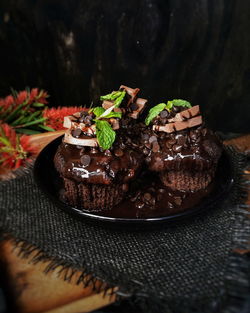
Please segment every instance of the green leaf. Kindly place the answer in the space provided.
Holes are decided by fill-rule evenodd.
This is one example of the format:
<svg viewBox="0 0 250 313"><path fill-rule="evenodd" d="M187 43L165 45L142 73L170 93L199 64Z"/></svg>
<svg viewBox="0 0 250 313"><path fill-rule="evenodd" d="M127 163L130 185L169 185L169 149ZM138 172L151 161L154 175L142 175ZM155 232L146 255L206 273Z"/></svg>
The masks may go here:
<svg viewBox="0 0 250 313"><path fill-rule="evenodd" d="M35 119L33 118L37 118L40 114L42 118L41 111L36 111L34 112L28 116L27 122L29 122L33 120Z"/></svg>
<svg viewBox="0 0 250 313"><path fill-rule="evenodd" d="M44 107L45 105L43 103L35 102L31 105L34 107Z"/></svg>
<svg viewBox="0 0 250 313"><path fill-rule="evenodd" d="M103 117L106 118L121 118L122 117L122 113L120 112L111 112L107 115Z"/></svg>
<svg viewBox="0 0 250 313"><path fill-rule="evenodd" d="M190 102L187 101L182 99L173 99L172 101L168 101L167 105L169 105L170 106L171 104L171 108L174 106L180 106L190 108L192 107L190 103Z"/></svg>
<svg viewBox="0 0 250 313"><path fill-rule="evenodd" d="M25 127L37 124L43 123L46 119L47 118L41 118L30 122L28 122L22 125L22 127Z"/></svg>
<svg viewBox="0 0 250 313"><path fill-rule="evenodd" d="M157 105L150 109L150 110L147 117L146 116L145 123L147 125L149 125L152 120L162 111L166 108L166 104L165 103L161 103Z"/></svg>
<svg viewBox="0 0 250 313"><path fill-rule="evenodd" d="M124 92L123 90L120 95L116 98L114 102L116 105L117 108L122 102L126 94L125 90Z"/></svg>
<svg viewBox="0 0 250 313"><path fill-rule="evenodd" d="M14 130L18 133L20 133L29 135L38 134L42 132L40 131L39 131L28 129L22 128L18 128Z"/></svg>
<svg viewBox="0 0 250 313"><path fill-rule="evenodd" d="M22 109L24 105L24 103L21 103L21 104L17 106L17 107L5 120L6 123L11 123L12 120L17 117L19 113Z"/></svg>
<svg viewBox="0 0 250 313"><path fill-rule="evenodd" d="M10 146L10 143L8 139L3 137L0 137L0 142L2 143L6 146Z"/></svg>
<svg viewBox="0 0 250 313"><path fill-rule="evenodd" d="M100 100L111 100L112 94L113 93L105 95L104 96L100 96Z"/></svg>
<svg viewBox="0 0 250 313"><path fill-rule="evenodd" d="M95 107L94 109L93 107L93 112L96 116L97 117L98 117L104 113L105 111L105 109L101 107Z"/></svg>
<svg viewBox="0 0 250 313"><path fill-rule="evenodd" d="M47 131L56 131L54 129L48 126L44 125L39 125L39 127Z"/></svg>
<svg viewBox="0 0 250 313"><path fill-rule="evenodd" d="M110 94L106 94L108 95L102 96L101 95L100 100L105 100L114 101L114 105L115 103L117 107L118 106L120 105L122 101L125 96L126 92L124 91L114 91Z"/></svg>
<svg viewBox="0 0 250 313"><path fill-rule="evenodd" d="M114 142L115 140L116 134L114 130L112 128L110 124L106 121L100 120L96 120L96 133L98 142L101 147L106 150L110 148Z"/></svg>
<svg viewBox="0 0 250 313"><path fill-rule="evenodd" d="M24 116L22 115L20 116L15 120L12 122L11 121L11 126L16 126L21 124L25 122L26 122L27 118L27 117Z"/></svg>

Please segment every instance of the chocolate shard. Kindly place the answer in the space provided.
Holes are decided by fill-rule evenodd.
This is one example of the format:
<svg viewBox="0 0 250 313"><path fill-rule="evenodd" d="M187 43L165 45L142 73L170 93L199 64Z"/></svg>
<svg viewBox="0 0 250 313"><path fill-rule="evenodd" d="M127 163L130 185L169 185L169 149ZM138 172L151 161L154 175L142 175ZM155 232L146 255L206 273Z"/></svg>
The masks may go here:
<svg viewBox="0 0 250 313"><path fill-rule="evenodd" d="M102 107L106 110L113 106L115 104L113 102L106 100L105 99L102 103Z"/></svg>
<svg viewBox="0 0 250 313"><path fill-rule="evenodd" d="M201 124L202 124L202 119L201 115L194 117L185 121L178 121L173 123L169 123L163 126L153 125L153 130L158 131L162 131L167 133L171 133L175 131L178 131L197 126Z"/></svg>
<svg viewBox="0 0 250 313"><path fill-rule="evenodd" d="M113 130L116 130L120 128L119 121L116 119L112 118L111 117L110 122L112 126Z"/></svg>
<svg viewBox="0 0 250 313"><path fill-rule="evenodd" d="M131 113L128 115L134 119L137 119L140 113L142 113L142 112L145 108L146 102L147 104L147 99L139 98L137 98L135 102L136 106L137 104L137 109L135 110Z"/></svg>
<svg viewBox="0 0 250 313"><path fill-rule="evenodd" d="M91 146L93 147L98 146L97 139L95 138L86 139L78 138L74 138L71 134L70 130L67 130L65 133L63 141L66 143L74 145L85 146Z"/></svg>
<svg viewBox="0 0 250 313"><path fill-rule="evenodd" d="M199 105L197 105L181 112L177 113L173 118L169 119L168 118L168 122L174 122L183 121L190 118L197 116L199 113L200 115L200 110Z"/></svg>
<svg viewBox="0 0 250 313"><path fill-rule="evenodd" d="M191 128L195 126L197 126L201 124L202 124L202 116L200 115L195 117L191 119L190 119L186 122L188 122L188 127Z"/></svg>
<svg viewBox="0 0 250 313"><path fill-rule="evenodd" d="M135 99L140 90L141 89L137 88L134 89L124 85L121 85L119 89L120 90L125 90L127 94L131 96L131 102L134 102ZM129 102L128 104L130 104Z"/></svg>

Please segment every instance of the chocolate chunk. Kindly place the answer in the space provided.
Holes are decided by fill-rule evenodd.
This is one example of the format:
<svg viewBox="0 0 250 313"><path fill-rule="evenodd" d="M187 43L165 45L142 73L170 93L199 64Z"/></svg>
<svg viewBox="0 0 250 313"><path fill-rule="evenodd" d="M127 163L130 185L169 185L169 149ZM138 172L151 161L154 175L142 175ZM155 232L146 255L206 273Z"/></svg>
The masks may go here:
<svg viewBox="0 0 250 313"><path fill-rule="evenodd" d="M153 143L153 142L157 141L157 137L155 136L151 136L149 139L149 143Z"/></svg>
<svg viewBox="0 0 250 313"><path fill-rule="evenodd" d="M176 140L175 139L171 139L167 141L166 140L166 144L169 148L170 145L170 147L174 145L175 143L176 145Z"/></svg>
<svg viewBox="0 0 250 313"><path fill-rule="evenodd" d="M174 150L172 151L179 152L180 152L182 148L182 146L180 145L174 145L172 149Z"/></svg>
<svg viewBox="0 0 250 313"><path fill-rule="evenodd" d="M132 196L130 200L133 202L135 202L139 196L140 195L140 191L137 191L135 195L133 197Z"/></svg>
<svg viewBox="0 0 250 313"><path fill-rule="evenodd" d="M119 157L123 156L124 153L122 149L116 149L114 152L115 156Z"/></svg>
<svg viewBox="0 0 250 313"><path fill-rule="evenodd" d="M88 155L84 155L80 158L81 164L85 167L86 167L90 164L91 160L90 156Z"/></svg>
<svg viewBox="0 0 250 313"><path fill-rule="evenodd" d="M175 197L174 199L174 203L179 206L180 204L181 206L182 201L181 197Z"/></svg>
<svg viewBox="0 0 250 313"><path fill-rule="evenodd" d="M98 150L95 148L91 148L90 153L94 154L98 153Z"/></svg>
<svg viewBox="0 0 250 313"><path fill-rule="evenodd" d="M182 109L178 106L173 106L172 111L176 113L180 112L181 110Z"/></svg>
<svg viewBox="0 0 250 313"><path fill-rule="evenodd" d="M147 155L149 152L150 151L146 148L145 148L142 150L144 155Z"/></svg>
<svg viewBox="0 0 250 313"><path fill-rule="evenodd" d="M84 121L84 117L80 117L78 120L79 123L83 123Z"/></svg>
<svg viewBox="0 0 250 313"><path fill-rule="evenodd" d="M147 142L146 144L145 142L145 147L149 149L151 148L151 144Z"/></svg>
<svg viewBox="0 0 250 313"><path fill-rule="evenodd" d="M122 190L126 192L127 192L129 188L128 189L128 184L123 184L122 186Z"/></svg>
<svg viewBox="0 0 250 313"><path fill-rule="evenodd" d="M177 144L180 145L184 145L186 141L186 137L182 135L180 135L177 139Z"/></svg>
<svg viewBox="0 0 250 313"><path fill-rule="evenodd" d="M82 132L80 128L76 128L78 129L74 129L72 132L72 136L78 138L81 134Z"/></svg>
<svg viewBox="0 0 250 313"><path fill-rule="evenodd" d="M163 117L163 119L168 117L169 116L169 112L167 110L162 110L164 111L161 111L160 116L162 119Z"/></svg>
<svg viewBox="0 0 250 313"><path fill-rule="evenodd" d="M138 105L136 103L132 103L131 107L132 111L136 111L138 109Z"/></svg>
<svg viewBox="0 0 250 313"><path fill-rule="evenodd" d="M196 140L198 136L196 135L198 134L193 131L190 132L190 137L192 141L196 141Z"/></svg>
<svg viewBox="0 0 250 313"><path fill-rule="evenodd" d="M81 111L80 114L81 117L86 116L88 114L87 111Z"/></svg>
<svg viewBox="0 0 250 313"><path fill-rule="evenodd" d="M146 201L150 201L152 197L150 193L145 193L143 196Z"/></svg>
<svg viewBox="0 0 250 313"><path fill-rule="evenodd" d="M141 136L143 141L148 141L149 139L149 135L147 134L142 134L142 136Z"/></svg>
<svg viewBox="0 0 250 313"><path fill-rule="evenodd" d="M105 153L103 153L107 156L111 156L112 154L110 150L105 150Z"/></svg>
<svg viewBox="0 0 250 313"><path fill-rule="evenodd" d="M157 194L157 201L160 201L162 199L163 195L161 194Z"/></svg>
<svg viewBox="0 0 250 313"><path fill-rule="evenodd" d="M169 208L173 208L175 206L170 202L168 200L167 207Z"/></svg>
<svg viewBox="0 0 250 313"><path fill-rule="evenodd" d="M144 207L144 203L140 201L139 200L136 204L136 206L138 209L142 209Z"/></svg>
<svg viewBox="0 0 250 313"><path fill-rule="evenodd" d="M86 126L87 125L91 125L92 117L91 116L87 116L84 121L85 121Z"/></svg>
<svg viewBox="0 0 250 313"><path fill-rule="evenodd" d="M159 190L158 188L158 192L162 194L165 193L165 189L160 188Z"/></svg>
<svg viewBox="0 0 250 313"><path fill-rule="evenodd" d="M85 148L84 147L80 147L82 148L80 152L80 155L83 155L85 151Z"/></svg>
<svg viewBox="0 0 250 313"><path fill-rule="evenodd" d="M197 137L196 142L197 143L199 143L201 141L201 137L199 137L201 136Z"/></svg>
<svg viewBox="0 0 250 313"><path fill-rule="evenodd" d="M207 130L208 129L204 128L201 130L202 136L206 136L207 132Z"/></svg>
<svg viewBox="0 0 250 313"><path fill-rule="evenodd" d="M156 202L156 199L153 197L152 197L150 202L152 206L154 206Z"/></svg>
<svg viewBox="0 0 250 313"><path fill-rule="evenodd" d="M152 150L154 153L159 152L160 148L159 144L157 142L153 142Z"/></svg>
<svg viewBox="0 0 250 313"><path fill-rule="evenodd" d="M124 143L120 143L120 147L121 149L125 149L126 147Z"/></svg>
<svg viewBox="0 0 250 313"><path fill-rule="evenodd" d="M167 123L167 119L166 118L162 118L164 119L161 119L161 124L164 125Z"/></svg>

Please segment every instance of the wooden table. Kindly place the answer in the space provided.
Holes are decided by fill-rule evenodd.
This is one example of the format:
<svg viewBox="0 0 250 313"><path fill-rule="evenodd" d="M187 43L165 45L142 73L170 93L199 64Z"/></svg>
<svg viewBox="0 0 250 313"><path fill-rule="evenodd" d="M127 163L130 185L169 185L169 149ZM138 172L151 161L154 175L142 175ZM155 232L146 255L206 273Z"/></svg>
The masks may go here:
<svg viewBox="0 0 250 313"><path fill-rule="evenodd" d="M52 313L67 313L90 312L96 309L110 304L115 301L115 296L103 295L103 293L97 294L91 290L91 286L84 288L80 285L76 285L77 275L75 276L73 281L69 282L64 281L59 275L60 268L45 275L43 271L46 267L48 263L31 264L32 255L25 259L18 257L19 247L15 248L11 239L3 241L0 245L0 259L5 270L5 276L8 283L11 296L15 301L14 305L16 306L15 312L26 313L37 313L41 312ZM64 132L55 132L53 133L42 134L32 136L32 141L38 144L41 149L52 140L61 135ZM228 144L234 145L240 151L246 151L250 152L250 135L247 135L224 142ZM12 174L2 170L2 179L7 177ZM250 205L250 193L246 202ZM246 170L246 174L250 174L250 168ZM247 251L239 251L239 253L246 253Z"/></svg>

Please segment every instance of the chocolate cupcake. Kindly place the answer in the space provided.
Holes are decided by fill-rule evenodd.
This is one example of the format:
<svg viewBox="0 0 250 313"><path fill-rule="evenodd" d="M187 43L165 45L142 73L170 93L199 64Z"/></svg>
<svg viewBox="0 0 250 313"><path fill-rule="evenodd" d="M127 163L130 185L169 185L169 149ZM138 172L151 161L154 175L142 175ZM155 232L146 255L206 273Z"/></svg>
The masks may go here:
<svg viewBox="0 0 250 313"><path fill-rule="evenodd" d="M65 200L71 205L83 209L94 211L110 208L121 202L129 188L129 182L136 177L142 162L139 154L125 145L117 134L122 114L121 112L116 112L112 109L105 110L101 107L96 107L88 111L84 111L65 118L64 125L68 129L65 134L63 141L59 147L54 158L54 163L56 168L63 180L65 189L64 196Z"/></svg>
<svg viewBox="0 0 250 313"><path fill-rule="evenodd" d="M213 179L222 150L221 142L213 132L205 127L200 114L199 106L192 106L188 101L177 99L166 103L161 103L151 109L145 121L146 125L150 125L150 127L145 129L141 138L147 151L145 160L148 166L149 170L158 172L164 185L174 190L195 191L205 188Z"/></svg>

